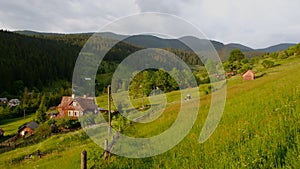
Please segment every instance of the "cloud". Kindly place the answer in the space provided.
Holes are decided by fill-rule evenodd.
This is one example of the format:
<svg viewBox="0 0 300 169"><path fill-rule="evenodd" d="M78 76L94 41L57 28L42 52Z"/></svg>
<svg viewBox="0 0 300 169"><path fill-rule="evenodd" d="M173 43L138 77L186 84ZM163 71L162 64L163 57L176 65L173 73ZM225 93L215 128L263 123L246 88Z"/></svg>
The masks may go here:
<svg viewBox="0 0 300 169"><path fill-rule="evenodd" d="M179 15L181 11L182 6L181 5L190 1L188 0L150 0L152 1L146 0L136 0L135 2L139 7L142 13L143 12L161 12L170 14Z"/></svg>
<svg viewBox="0 0 300 169"><path fill-rule="evenodd" d="M91 0L87 1L71 0L66 0L62 1L58 0L45 1L39 0L30 0L24 1L12 0L8 1L4 0L0 0L0 19L2 28L13 30L23 30L25 29L48 32L86 32L95 31L118 18L142 12L160 12L167 13L179 16L194 24L206 34L209 38L225 42L225 43L234 42L242 43L255 48L260 47L264 47L278 43L285 42L299 42L300 26L300 11L298 8L300 5L300 0L291 0L287 1L279 0L242 0L176 0L112 0L108 1L104 0Z"/></svg>
<svg viewBox="0 0 300 169"><path fill-rule="evenodd" d="M203 0L201 1L191 1L190 5L185 8L181 13L181 16L192 22L202 30L208 37L223 41L226 43L233 42L239 42L255 48L260 47L264 47L283 42L281 37L274 37L274 35L279 34L287 35L292 33L295 37L300 34L300 29L296 29L300 26L300 20L296 17L300 16L300 10L296 9L300 6L300 1L296 0L285 1L277 0L266 0L262 1L258 0L245 0L241 1L235 0L225 0L221 1L215 0ZM286 39L285 42L294 41ZM300 40L298 37L298 43Z"/></svg>
<svg viewBox="0 0 300 169"><path fill-rule="evenodd" d="M105 24L117 18L137 12L139 11L133 0L120 1L116 0L110 0L108 4L106 0L92 0L83 2L76 0L70 0L62 1L58 0L44 1L35 0L19 1L15 0L9 1L2 0L0 7L0 20L14 29L28 29L40 31L69 32L95 31Z"/></svg>

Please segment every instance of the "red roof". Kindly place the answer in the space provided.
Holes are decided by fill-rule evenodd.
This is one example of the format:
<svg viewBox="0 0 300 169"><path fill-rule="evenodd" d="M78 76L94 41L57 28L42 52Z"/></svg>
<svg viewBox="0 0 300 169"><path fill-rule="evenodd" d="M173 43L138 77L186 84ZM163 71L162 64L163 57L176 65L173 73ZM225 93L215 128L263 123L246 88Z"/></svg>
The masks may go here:
<svg viewBox="0 0 300 169"><path fill-rule="evenodd" d="M58 117L63 115L63 112L69 110L76 110L80 112L87 111L87 110L92 111L97 110L97 106L94 101L94 98L74 98L70 96L63 96L60 104L59 104L57 108L60 109ZM75 104L72 103L76 102L75 103Z"/></svg>
<svg viewBox="0 0 300 169"><path fill-rule="evenodd" d="M69 105L70 105L70 104L74 99L72 97L68 96L63 96L61 102L58 106L59 107L65 107Z"/></svg>

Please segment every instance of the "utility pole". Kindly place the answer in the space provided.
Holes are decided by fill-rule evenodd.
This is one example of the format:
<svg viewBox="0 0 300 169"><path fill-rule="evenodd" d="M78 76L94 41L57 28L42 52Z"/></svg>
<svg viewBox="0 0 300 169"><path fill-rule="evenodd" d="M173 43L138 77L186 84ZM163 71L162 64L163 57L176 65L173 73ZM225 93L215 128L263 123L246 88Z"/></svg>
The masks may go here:
<svg viewBox="0 0 300 169"><path fill-rule="evenodd" d="M111 94L111 86L109 85L107 89L108 91L108 133L110 136L111 132L111 96L110 98Z"/></svg>
<svg viewBox="0 0 300 169"><path fill-rule="evenodd" d="M25 112L26 110L25 109L23 110L24 114L24 120L25 118Z"/></svg>

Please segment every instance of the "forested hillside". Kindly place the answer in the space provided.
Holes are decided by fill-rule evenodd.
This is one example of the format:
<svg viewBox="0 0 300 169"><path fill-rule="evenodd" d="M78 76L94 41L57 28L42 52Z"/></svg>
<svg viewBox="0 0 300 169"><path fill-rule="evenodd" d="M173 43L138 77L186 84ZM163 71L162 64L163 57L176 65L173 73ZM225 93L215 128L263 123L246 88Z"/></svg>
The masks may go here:
<svg viewBox="0 0 300 169"><path fill-rule="evenodd" d="M26 36L0 30L0 35L0 93L6 92L13 95L17 95L24 90L25 85L30 88L36 87L40 89L44 86L49 85L54 81L58 80L58 79L70 81L71 80L73 68L80 48L70 44L59 42L59 41L43 39Z"/></svg>
<svg viewBox="0 0 300 169"><path fill-rule="evenodd" d="M43 90L43 88L51 86L54 83L62 80L67 82L71 82L74 66L79 53L83 46L91 35L89 34L73 34L69 35L51 34L37 34L23 35L16 33L1 30L0 33L0 82L0 96L5 97L12 97L21 96L24 91L24 87L26 87L30 90L34 89L39 90ZM123 43L119 43L114 49L109 52L105 58L105 60L99 67L98 74L104 74L112 72L116 67L116 63L118 63L129 54L137 50L136 47ZM101 39L100 39L94 47L92 49L98 51L105 50L100 48L107 39Z"/></svg>
<svg viewBox="0 0 300 169"><path fill-rule="evenodd" d="M34 88L41 91L44 87L51 86L52 83L61 80L71 82L73 70L76 60L81 49L92 34L37 34L33 33L27 34L20 34L1 30L0 33L0 87L0 96L4 97L13 96L11 97L23 95L24 87L28 87L30 91ZM129 55L143 48L132 45L126 42L119 42L108 52L103 61L99 67L98 73L101 79L97 79L98 81L97 90L101 91L102 89L110 83L106 79L111 78L112 73L120 62ZM202 64L199 58L193 52L169 48L168 51L175 53L190 65ZM92 46L91 50L94 52L98 52L107 51L105 43L110 42L109 36L100 36Z"/></svg>
<svg viewBox="0 0 300 169"><path fill-rule="evenodd" d="M58 81L64 81L70 83L72 78L73 69L77 58L80 51L92 34L93 33L69 34L41 33L28 31L11 32L0 30L0 97L12 97L21 96L26 86L29 90L41 90L45 87L51 86ZM96 52L110 51L106 55L103 61L99 67L96 82L96 91L100 92L108 85L114 71L120 62L129 55L141 49L151 47L166 49L180 57L184 62L191 66L196 65L203 65L202 61L198 58L196 54L180 41L175 39L163 39L152 36L134 36L127 38L126 36L109 33L100 33L95 43L91 45L91 51ZM211 41L223 61L226 61L230 51L234 48L239 48L245 55L248 59L254 56L261 56L262 53L242 45L236 44L230 44L226 45L216 41ZM195 44L204 43L205 40L201 40L193 37L186 37L179 39L185 42L189 42ZM117 44L111 49L106 48L106 43L110 43L113 39L126 38L122 41Z"/></svg>

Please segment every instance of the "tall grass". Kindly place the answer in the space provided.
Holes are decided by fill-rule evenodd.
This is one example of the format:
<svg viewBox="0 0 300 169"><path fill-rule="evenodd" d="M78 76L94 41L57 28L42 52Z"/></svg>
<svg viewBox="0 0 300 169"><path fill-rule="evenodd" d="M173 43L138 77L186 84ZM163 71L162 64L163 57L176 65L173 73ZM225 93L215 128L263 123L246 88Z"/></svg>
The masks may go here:
<svg viewBox="0 0 300 169"><path fill-rule="evenodd" d="M100 160L98 164L98 168L299 168L300 166L300 96L300 78L299 61L288 64L265 71L266 75L253 81L242 81L240 77L236 77L230 80L228 90L227 101L222 120L217 129L208 141L203 144L198 143L198 138L209 108L209 95L201 99L201 108L196 123L188 136L179 144L169 151L163 154L154 157L141 159L131 159L114 156L109 162ZM168 125L176 118L176 111L172 111L181 105L178 103L166 108L167 113L163 115L161 120L158 120L146 125L140 124L135 126L136 136L147 137L167 129Z"/></svg>

